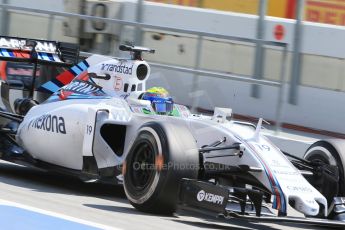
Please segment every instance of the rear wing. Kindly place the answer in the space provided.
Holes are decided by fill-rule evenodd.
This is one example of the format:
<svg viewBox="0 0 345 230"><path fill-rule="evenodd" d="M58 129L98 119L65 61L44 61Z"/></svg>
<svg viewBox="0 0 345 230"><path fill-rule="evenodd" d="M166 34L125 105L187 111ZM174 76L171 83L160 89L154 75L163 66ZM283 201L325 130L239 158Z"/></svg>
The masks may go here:
<svg viewBox="0 0 345 230"><path fill-rule="evenodd" d="M66 66L70 66L74 65L78 63L79 55L79 46L75 44L62 42L44 40L13 37L4 36L0 36L0 60L10 61L15 62L20 62L35 63L47 65Z"/></svg>

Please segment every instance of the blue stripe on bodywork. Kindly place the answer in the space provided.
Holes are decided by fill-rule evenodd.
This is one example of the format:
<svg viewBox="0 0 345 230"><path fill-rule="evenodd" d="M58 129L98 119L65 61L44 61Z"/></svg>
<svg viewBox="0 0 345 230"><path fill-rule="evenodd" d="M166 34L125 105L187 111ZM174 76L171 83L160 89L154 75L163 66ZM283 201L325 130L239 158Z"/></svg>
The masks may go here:
<svg viewBox="0 0 345 230"><path fill-rule="evenodd" d="M14 51L9 50L7 51L10 56L11 57L15 57L14 53L12 52Z"/></svg>
<svg viewBox="0 0 345 230"><path fill-rule="evenodd" d="M281 202L281 207L279 210L284 213L288 212L287 211L287 208L284 194L282 190L278 181L273 173L271 173L273 178L272 179L269 172L270 168L266 165L265 161L261 158L260 154L256 152L255 147L248 143L249 146L255 154L257 158L263 167L270 183L271 189L272 187L272 192L275 193L274 187L276 187L277 187ZM277 201L276 196L274 197L273 208L277 208ZM274 181L275 186L273 184ZM272 180L273 179L273 182Z"/></svg>
<svg viewBox="0 0 345 230"><path fill-rule="evenodd" d="M88 64L87 60L84 60L83 63L88 67L90 67L89 62Z"/></svg>
<svg viewBox="0 0 345 230"><path fill-rule="evenodd" d="M87 66L86 66L84 62L80 62L78 65L79 68L83 71L87 69L89 67Z"/></svg>
<svg viewBox="0 0 345 230"><path fill-rule="evenodd" d="M55 84L52 82L50 81L41 86L48 90L52 92L55 92L59 90L61 88L59 87Z"/></svg>
<svg viewBox="0 0 345 230"><path fill-rule="evenodd" d="M68 98L73 99L108 99L112 97L108 96L101 96L87 95L75 94L71 94L73 95L69 95Z"/></svg>
<svg viewBox="0 0 345 230"><path fill-rule="evenodd" d="M52 79L51 82L60 88L64 86L64 84L57 79L55 78L56 79Z"/></svg>
<svg viewBox="0 0 345 230"><path fill-rule="evenodd" d="M9 54L7 49L0 49L0 51L2 54L2 56L7 57L11 57L10 54Z"/></svg>
<svg viewBox="0 0 345 230"><path fill-rule="evenodd" d="M278 181L277 180L275 177L275 175L273 173L272 176L273 177L271 180L270 172L269 174L269 169L261 158L262 157L257 156L261 164L262 165L269 180L271 188L272 188L272 192L275 193L275 191L274 187L275 187L278 189L279 197L280 195L281 206L279 210L284 213L286 213L287 210L284 193L283 193ZM277 203L277 196L274 197L273 208L277 209L278 204ZM273 184L274 181L275 186ZM272 180L273 179L273 182Z"/></svg>
<svg viewBox="0 0 345 230"><path fill-rule="evenodd" d="M49 58L47 53L41 53L41 55L43 59L43 60L47 61L51 61L50 58Z"/></svg>
<svg viewBox="0 0 345 230"><path fill-rule="evenodd" d="M54 59L52 54L47 54L48 57L50 61L55 61L55 59Z"/></svg>
<svg viewBox="0 0 345 230"><path fill-rule="evenodd" d="M83 69L82 71L77 65L73 67L70 69L74 71L73 72L77 75L80 75L78 74L82 73Z"/></svg>

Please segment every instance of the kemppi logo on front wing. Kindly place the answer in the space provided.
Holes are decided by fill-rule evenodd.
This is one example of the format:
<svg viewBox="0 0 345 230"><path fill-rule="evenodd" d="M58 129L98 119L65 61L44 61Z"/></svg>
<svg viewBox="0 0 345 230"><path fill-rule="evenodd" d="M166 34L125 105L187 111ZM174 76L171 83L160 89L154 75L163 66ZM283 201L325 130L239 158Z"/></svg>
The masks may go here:
<svg viewBox="0 0 345 230"><path fill-rule="evenodd" d="M217 195L210 193L203 191L205 190L200 190L197 194L197 200L200 202L204 201L215 204L222 205L224 200L224 197L219 195Z"/></svg>

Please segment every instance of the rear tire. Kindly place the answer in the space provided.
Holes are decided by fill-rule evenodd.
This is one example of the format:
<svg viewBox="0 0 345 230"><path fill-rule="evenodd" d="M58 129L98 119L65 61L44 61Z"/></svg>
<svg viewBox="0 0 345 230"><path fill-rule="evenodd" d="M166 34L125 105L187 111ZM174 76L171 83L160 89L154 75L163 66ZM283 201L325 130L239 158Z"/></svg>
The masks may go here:
<svg viewBox="0 0 345 230"><path fill-rule="evenodd" d="M179 183L182 178L187 178L196 179L198 175L199 156L195 140L188 130L184 127L175 124L173 125L168 122L162 124L154 122L149 122L141 127L135 140L126 158L124 165L124 187L127 198L134 207L140 211L161 214L170 214L175 211L178 200Z"/></svg>

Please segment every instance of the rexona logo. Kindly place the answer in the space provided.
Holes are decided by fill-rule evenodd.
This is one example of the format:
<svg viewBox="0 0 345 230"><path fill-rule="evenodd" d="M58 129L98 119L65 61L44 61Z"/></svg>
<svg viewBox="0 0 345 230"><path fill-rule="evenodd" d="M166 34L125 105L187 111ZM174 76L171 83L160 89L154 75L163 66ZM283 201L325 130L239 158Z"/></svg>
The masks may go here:
<svg viewBox="0 0 345 230"><path fill-rule="evenodd" d="M30 127L46 131L51 132L66 134L65 121L63 117L55 116L56 115L45 114L47 115L43 115L35 119L31 120L28 127L30 128Z"/></svg>
<svg viewBox="0 0 345 230"><path fill-rule="evenodd" d="M204 190L200 190L197 194L197 200L200 202L204 201L209 202L215 204L219 204L219 205L223 204L224 198L223 196L217 195L210 193L205 192Z"/></svg>

